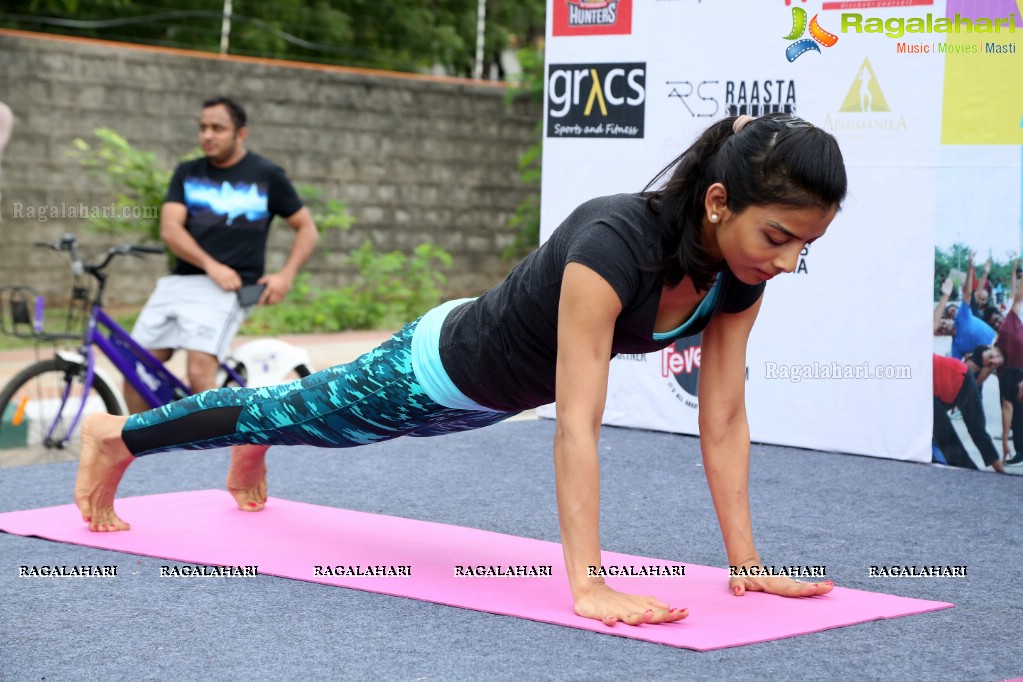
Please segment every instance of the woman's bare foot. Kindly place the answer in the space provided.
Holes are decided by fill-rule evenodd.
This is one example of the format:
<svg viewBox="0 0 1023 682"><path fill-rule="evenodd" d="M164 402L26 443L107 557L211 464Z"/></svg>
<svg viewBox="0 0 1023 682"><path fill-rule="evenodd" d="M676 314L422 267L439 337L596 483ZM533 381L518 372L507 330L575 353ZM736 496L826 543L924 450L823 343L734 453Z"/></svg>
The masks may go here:
<svg viewBox="0 0 1023 682"><path fill-rule="evenodd" d="M635 595L614 590L603 583L591 583L580 596L575 596L575 613L580 616L600 620L610 628L620 622L632 625L670 623L679 621L689 616L689 608L672 608L654 597Z"/></svg>
<svg viewBox="0 0 1023 682"><path fill-rule="evenodd" d="M260 511L264 508L267 497L267 467L265 463L265 454L269 446L255 445L242 445L232 447L232 457L227 479L227 488L242 511Z"/></svg>
<svg viewBox="0 0 1023 682"><path fill-rule="evenodd" d="M79 468L74 490L74 498L84 521L88 523L90 530L104 532L127 530L131 527L118 517L114 510L114 500L117 489L125 471L133 460L121 437L122 428L127 418L103 413L95 413L88 416L83 424L81 435L82 447Z"/></svg>

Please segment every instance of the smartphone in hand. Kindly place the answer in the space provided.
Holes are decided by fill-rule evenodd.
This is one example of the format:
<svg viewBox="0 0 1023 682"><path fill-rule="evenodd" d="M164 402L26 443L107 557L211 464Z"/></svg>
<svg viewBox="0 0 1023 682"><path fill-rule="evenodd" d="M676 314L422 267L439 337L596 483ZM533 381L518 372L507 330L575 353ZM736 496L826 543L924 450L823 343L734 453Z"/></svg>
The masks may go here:
<svg viewBox="0 0 1023 682"><path fill-rule="evenodd" d="M240 306L244 308L256 305L259 301L266 286L265 284L254 284L243 286L236 291Z"/></svg>

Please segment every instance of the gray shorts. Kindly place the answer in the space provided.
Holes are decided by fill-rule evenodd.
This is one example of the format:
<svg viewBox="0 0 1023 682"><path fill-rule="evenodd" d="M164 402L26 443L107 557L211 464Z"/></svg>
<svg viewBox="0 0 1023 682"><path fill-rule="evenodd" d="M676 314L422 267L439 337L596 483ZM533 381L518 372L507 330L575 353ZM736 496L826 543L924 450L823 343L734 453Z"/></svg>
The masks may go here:
<svg viewBox="0 0 1023 682"><path fill-rule="evenodd" d="M248 311L240 307L236 292L224 290L206 275L169 275L158 280L156 288L140 313L131 334L138 343L148 349L182 349L203 352L223 360Z"/></svg>

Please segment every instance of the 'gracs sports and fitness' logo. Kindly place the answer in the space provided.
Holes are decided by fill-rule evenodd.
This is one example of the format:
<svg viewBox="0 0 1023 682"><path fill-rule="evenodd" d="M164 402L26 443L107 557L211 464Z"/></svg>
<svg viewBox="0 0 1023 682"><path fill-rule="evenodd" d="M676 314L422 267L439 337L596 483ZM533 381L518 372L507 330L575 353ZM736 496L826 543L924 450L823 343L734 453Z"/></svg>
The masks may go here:
<svg viewBox="0 0 1023 682"><path fill-rule="evenodd" d="M822 28L818 22L818 15L815 14L811 20L807 21L808 13L801 6L792 7L792 28L789 34L784 37L785 40L795 40L785 50L786 57L789 62L793 62L799 57L809 51L821 52L819 46L832 47L838 42L838 37ZM808 31L811 38L802 38ZM786 5L790 4L791 0L786 0Z"/></svg>

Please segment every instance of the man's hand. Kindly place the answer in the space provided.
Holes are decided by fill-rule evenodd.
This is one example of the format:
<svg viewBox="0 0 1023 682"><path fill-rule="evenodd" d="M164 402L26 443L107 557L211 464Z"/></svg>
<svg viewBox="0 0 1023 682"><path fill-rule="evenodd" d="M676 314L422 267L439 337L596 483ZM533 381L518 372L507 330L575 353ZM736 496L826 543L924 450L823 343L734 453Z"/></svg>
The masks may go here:
<svg viewBox="0 0 1023 682"><path fill-rule="evenodd" d="M219 286L226 291L236 291L242 287L242 280L239 274L235 270L228 266L218 263L206 265L205 271L208 276Z"/></svg>
<svg viewBox="0 0 1023 682"><path fill-rule="evenodd" d="M266 274L258 280L259 284L267 285L259 301L259 305L271 305L281 302L287 295L291 289L293 284L293 278L283 273Z"/></svg>
<svg viewBox="0 0 1023 682"><path fill-rule="evenodd" d="M614 590L605 584L600 583L588 588L585 594L575 600L575 613L580 616L602 621L606 626L613 626L620 621L630 625L666 623L682 620L689 615L689 610L684 608L672 608L653 597L632 595Z"/></svg>

